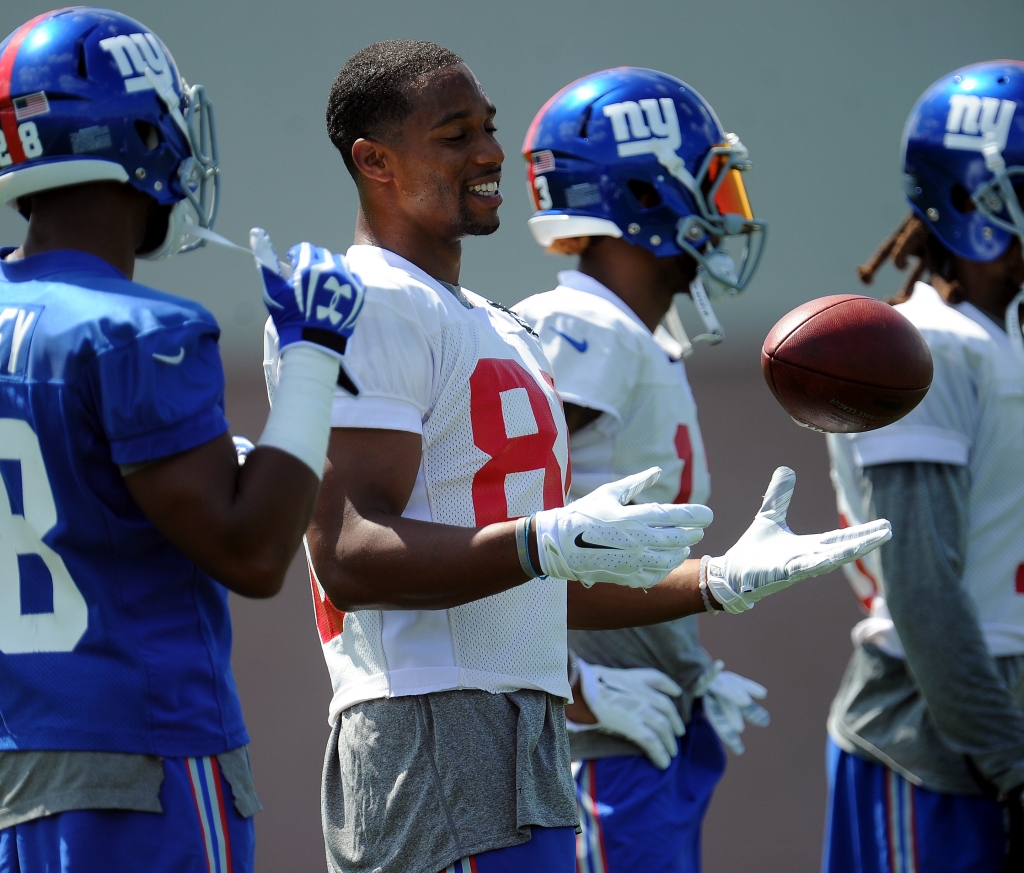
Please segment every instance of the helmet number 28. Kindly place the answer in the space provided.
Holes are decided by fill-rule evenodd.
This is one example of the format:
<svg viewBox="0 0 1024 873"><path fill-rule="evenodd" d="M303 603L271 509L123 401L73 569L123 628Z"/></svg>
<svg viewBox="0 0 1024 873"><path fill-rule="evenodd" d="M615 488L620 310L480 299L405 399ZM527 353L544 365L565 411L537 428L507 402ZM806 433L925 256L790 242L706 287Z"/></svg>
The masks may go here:
<svg viewBox="0 0 1024 873"><path fill-rule="evenodd" d="M39 157L43 154L43 149L36 124L30 120L18 125L18 135L26 158L31 159ZM13 162L5 135L0 130L0 169L7 167Z"/></svg>
<svg viewBox="0 0 1024 873"><path fill-rule="evenodd" d="M6 655L36 652L69 652L75 648L88 627L88 606L59 554L43 542L43 537L58 524L57 512L38 438L26 421L4 417L0 422L0 521L0 652ZM26 601L31 600L34 587L36 603Z"/></svg>

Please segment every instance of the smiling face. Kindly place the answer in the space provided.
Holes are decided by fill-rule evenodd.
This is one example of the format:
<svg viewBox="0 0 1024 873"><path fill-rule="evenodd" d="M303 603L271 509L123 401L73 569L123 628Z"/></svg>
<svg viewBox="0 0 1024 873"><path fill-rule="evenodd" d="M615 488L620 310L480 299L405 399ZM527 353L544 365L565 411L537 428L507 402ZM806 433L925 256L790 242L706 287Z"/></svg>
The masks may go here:
<svg viewBox="0 0 1024 873"><path fill-rule="evenodd" d="M398 190L398 206L421 228L442 239L453 240L467 236L492 234L499 226L498 207L503 203L499 187L504 152L495 138L494 107L467 65L459 64L426 75L408 87L412 110L397 131L388 148L395 160L392 166L393 178Z"/></svg>

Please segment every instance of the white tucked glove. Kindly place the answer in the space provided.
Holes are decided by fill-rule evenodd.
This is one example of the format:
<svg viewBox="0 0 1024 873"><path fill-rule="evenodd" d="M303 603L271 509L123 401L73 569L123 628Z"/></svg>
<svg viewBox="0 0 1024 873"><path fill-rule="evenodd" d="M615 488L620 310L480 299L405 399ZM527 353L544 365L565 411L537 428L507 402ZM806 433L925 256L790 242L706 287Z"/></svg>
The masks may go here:
<svg viewBox="0 0 1024 873"><path fill-rule="evenodd" d="M639 746L658 769L666 769L678 751L677 737L685 735L685 726L672 699L682 694L682 689L664 673L652 668L619 669L587 663L577 658L584 701L598 721L593 727L603 732L624 737Z"/></svg>
<svg viewBox="0 0 1024 873"><path fill-rule="evenodd" d="M707 565L707 585L717 601L730 613L739 613L751 609L756 602L805 578L824 574L865 555L891 538L891 525L884 519L818 535L794 535L785 522L796 481L794 470L780 466L775 472L754 521L744 534L722 557L710 559Z"/></svg>
<svg viewBox="0 0 1024 873"><path fill-rule="evenodd" d="M244 465L248 454L255 450L255 445L247 438L239 436L233 436L233 442L236 452L237 459L239 466Z"/></svg>
<svg viewBox="0 0 1024 873"><path fill-rule="evenodd" d="M690 546L700 541L704 529L714 519L711 509L699 504L648 504L626 506L639 494L658 479L661 469L655 467L603 486L567 506L536 513L536 531L542 572L552 577L579 581L588 587L598 582L612 583L635 588L653 587L688 557Z"/></svg>
<svg viewBox="0 0 1024 873"><path fill-rule="evenodd" d="M694 691L695 696L704 698L704 714L724 745L738 756L745 751L740 735L745 730L745 722L760 727L766 727L771 720L767 710L755 702L755 698L763 699L768 691L760 684L735 673L723 670L724 664L718 659L704 674Z"/></svg>

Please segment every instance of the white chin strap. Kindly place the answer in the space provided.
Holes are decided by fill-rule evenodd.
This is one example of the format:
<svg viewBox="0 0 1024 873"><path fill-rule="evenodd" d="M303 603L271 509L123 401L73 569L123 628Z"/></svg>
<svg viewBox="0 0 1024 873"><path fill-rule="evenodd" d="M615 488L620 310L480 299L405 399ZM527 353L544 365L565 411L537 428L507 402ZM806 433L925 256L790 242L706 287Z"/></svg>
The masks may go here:
<svg viewBox="0 0 1024 873"><path fill-rule="evenodd" d="M680 346L679 356L685 359L690 357L694 351L694 347L687 334L676 306L675 299L669 308L663 320L664 325L669 334Z"/></svg>
<svg viewBox="0 0 1024 873"><path fill-rule="evenodd" d="M1024 236L1020 236L1024 228L1024 212L1006 175L1006 166L996 134L991 131L985 134L982 149L987 169L996 177L999 189L1015 230L1024 244ZM1012 347L1020 359L1024 361L1024 336L1020 316L1020 307L1024 301L1024 285L1007 307L1005 317L1005 328Z"/></svg>
<svg viewBox="0 0 1024 873"><path fill-rule="evenodd" d="M156 248L138 255L142 259L154 261L165 259L177 253L184 243L186 235L185 230L187 215L187 200L182 200L175 203L168 214L167 229L164 239Z"/></svg>
<svg viewBox="0 0 1024 873"><path fill-rule="evenodd" d="M1020 307L1024 302L1024 285L1007 307L1005 319L1006 330L1011 344L1019 358L1024 362L1024 331L1020 317Z"/></svg>
<svg viewBox="0 0 1024 873"><path fill-rule="evenodd" d="M707 331L693 338L692 343L706 343L713 345L723 342L725 336L724 331L712 307L701 276L699 272L690 285L690 294Z"/></svg>
<svg viewBox="0 0 1024 873"><path fill-rule="evenodd" d="M703 321L707 332L698 335L691 340L686 331L674 301L663 319L664 327L681 348L680 356L687 359L693 354L695 343L705 343L715 345L724 341L724 331L712 307L702 280L699 274L690 284L690 295Z"/></svg>
<svg viewBox="0 0 1024 873"><path fill-rule="evenodd" d="M236 249L243 252L247 255L252 255L250 248L239 245L210 229L198 225L194 223L190 215L186 217L186 231L187 235L199 238L230 249Z"/></svg>
<svg viewBox="0 0 1024 873"><path fill-rule="evenodd" d="M229 248L237 249L251 255L250 250L234 243L225 237L209 229L196 224L191 213L188 209L188 200L181 200L174 204L168 217L168 228L163 243L155 249L138 256L147 260L160 260L178 253L190 238L199 238Z"/></svg>

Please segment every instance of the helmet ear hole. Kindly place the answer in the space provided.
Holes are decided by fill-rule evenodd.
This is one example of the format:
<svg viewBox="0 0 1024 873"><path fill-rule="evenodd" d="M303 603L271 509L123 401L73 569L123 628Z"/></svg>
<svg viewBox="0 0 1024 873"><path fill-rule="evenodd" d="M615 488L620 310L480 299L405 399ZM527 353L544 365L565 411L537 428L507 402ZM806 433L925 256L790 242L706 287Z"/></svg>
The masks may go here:
<svg viewBox="0 0 1024 873"><path fill-rule="evenodd" d="M134 125L143 145L148 152L153 152L161 145L162 139L159 129L154 125L146 121L138 120Z"/></svg>
<svg viewBox="0 0 1024 873"><path fill-rule="evenodd" d="M951 193L951 201L955 209L962 214L966 214L975 211L977 207L967 190L960 184L958 183L953 186Z"/></svg>
<svg viewBox="0 0 1024 873"><path fill-rule="evenodd" d="M655 187L648 182L636 179L630 179L627 184L630 191L640 204L643 209L651 209L661 205L662 199Z"/></svg>

